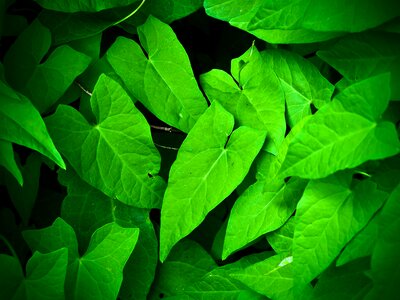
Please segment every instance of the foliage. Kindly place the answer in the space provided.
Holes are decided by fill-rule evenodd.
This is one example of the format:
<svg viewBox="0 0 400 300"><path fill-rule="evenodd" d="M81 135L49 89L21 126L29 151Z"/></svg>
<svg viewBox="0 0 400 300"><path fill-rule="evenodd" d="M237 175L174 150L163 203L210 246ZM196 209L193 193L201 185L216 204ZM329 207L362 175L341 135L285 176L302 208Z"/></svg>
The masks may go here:
<svg viewBox="0 0 400 300"><path fill-rule="evenodd" d="M259 0L116 0L110 1L66 0L7 0L0 3L0 192L0 299L230 299L392 299L396 297L399 278L400 228L400 4L395 0L344 1L288 0L267 1Z"/></svg>

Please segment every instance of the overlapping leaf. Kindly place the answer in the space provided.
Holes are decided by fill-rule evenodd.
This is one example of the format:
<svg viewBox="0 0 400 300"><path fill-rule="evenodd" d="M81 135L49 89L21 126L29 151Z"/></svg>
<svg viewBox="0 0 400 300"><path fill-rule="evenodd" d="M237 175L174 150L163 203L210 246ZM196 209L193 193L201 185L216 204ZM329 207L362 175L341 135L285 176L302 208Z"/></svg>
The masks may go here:
<svg viewBox="0 0 400 300"><path fill-rule="evenodd" d="M239 126L243 125L262 130L267 131L267 141L265 144L265 150L275 154L283 140L286 131L284 95L279 83L279 81L273 70L266 65L256 47L252 46L245 54L231 61L231 69L232 77L228 74L221 70L215 69L201 76L201 84L208 98L212 101L218 101L229 112L233 114Z"/></svg>
<svg viewBox="0 0 400 300"><path fill-rule="evenodd" d="M79 258L77 242L74 231L66 222L59 218L50 227L39 230L24 231L24 237L31 249L47 253L64 247L68 249L68 265L66 287L66 294L67 298L72 297L75 299L116 299L122 282L122 271L137 242L139 231L137 228L124 228L114 223L109 223L96 230L92 236L87 250L83 256Z"/></svg>
<svg viewBox="0 0 400 300"><path fill-rule="evenodd" d="M161 215L161 234L160 257L163 262L173 245L188 234L202 222L208 213L228 196L236 188L246 175L252 162L263 145L265 138L265 133L248 127L242 126L232 132L234 125L234 117L217 102L213 102L209 109L203 114L190 132L179 150L177 159L173 164L170 172L168 186L164 197Z"/></svg>
<svg viewBox="0 0 400 300"><path fill-rule="evenodd" d="M375 183L370 180L352 182L352 172L341 172L323 179L311 181L307 186L302 197L297 206L296 215L297 221L295 229L293 244L293 268L296 279L296 284L299 292L303 285L308 283L329 266L342 249L353 237L356 233L362 229L387 198L387 193L378 190Z"/></svg>
<svg viewBox="0 0 400 300"><path fill-rule="evenodd" d="M91 106L97 122L96 126L89 124L80 113L71 107L60 105L55 114L46 119L51 134L60 150L80 176L91 185L97 188L110 197L114 197L127 204L147 208L160 207L164 188L164 182L157 174L160 167L160 159L159 154L152 141L149 125L143 116L136 108L127 94L114 80L102 75L97 83L91 99Z"/></svg>
<svg viewBox="0 0 400 300"><path fill-rule="evenodd" d="M381 120L380 117L387 107L390 95L388 75L380 75L359 82L350 86L337 95L331 103L323 107L305 123L303 128L295 136L291 142L280 172L285 176L299 176L303 178L321 178L340 170L354 167L368 160L380 159L396 155L400 150L400 143L393 123Z"/></svg>
<svg viewBox="0 0 400 300"><path fill-rule="evenodd" d="M23 177L21 172L15 160L14 155L12 144L9 142L4 140L0 140L0 165L2 166L10 172L14 177L17 181L20 186L24 185L23 184Z"/></svg>
<svg viewBox="0 0 400 300"><path fill-rule="evenodd" d="M114 8L123 6L127 6L131 4L140 1L138 0L117 0L101 1L79 0L60 0L56 1L48 0L34 0L37 2L43 7L47 9L52 10L71 13L76 12L94 12Z"/></svg>
<svg viewBox="0 0 400 300"><path fill-rule="evenodd" d="M148 109L161 120L185 132L189 131L208 105L199 89L191 68L187 54L170 27L154 17L150 16L144 24L137 29L141 43L146 52L146 55L137 43L132 40L120 37L107 52L107 59L124 82L132 94Z"/></svg>

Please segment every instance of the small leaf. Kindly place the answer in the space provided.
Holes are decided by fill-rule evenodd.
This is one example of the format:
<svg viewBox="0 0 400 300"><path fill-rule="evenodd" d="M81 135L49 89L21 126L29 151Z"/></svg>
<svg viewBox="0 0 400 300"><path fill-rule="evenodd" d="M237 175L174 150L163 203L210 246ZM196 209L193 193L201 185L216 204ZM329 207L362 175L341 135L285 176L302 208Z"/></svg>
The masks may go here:
<svg viewBox="0 0 400 300"><path fill-rule="evenodd" d="M243 126L232 132L234 125L233 116L229 113L217 102L213 102L210 108L203 114L190 132L179 150L177 159L173 164L170 172L168 186L164 197L161 215L161 227L160 258L163 262L174 244L187 235L200 224L208 213L233 192L243 179L249 170L251 164L264 143L265 136L263 132Z"/></svg>
<svg viewBox="0 0 400 300"><path fill-rule="evenodd" d="M272 69L267 67L256 47L253 46L241 56L231 61L231 69L232 77L223 71L215 69L201 76L201 84L208 98L212 101L217 101L229 112L234 116L239 126L247 126L267 132L267 140L263 149L276 155L278 149L284 138L286 129L284 95L277 77Z"/></svg>
<svg viewBox="0 0 400 300"><path fill-rule="evenodd" d="M162 197L164 190L164 182L157 174L160 167L160 156L152 141L149 125L144 117L134 105L129 97L119 84L103 74L97 82L91 101L91 105L97 124L93 125L89 124L80 113L71 107L60 105L55 114L46 119L50 131L60 150L76 171L84 180L110 197L115 197L126 204L147 208L160 207Z"/></svg>
<svg viewBox="0 0 400 300"><path fill-rule="evenodd" d="M197 84L187 54L170 27L157 19L150 16L144 24L137 29L141 43L147 54L147 58L141 48L135 41L120 37L107 52L107 59L124 82L131 93L149 110L161 120L187 133L208 106Z"/></svg>
<svg viewBox="0 0 400 300"><path fill-rule="evenodd" d="M61 168L65 168L65 164L56 148L55 147L48 133L45 125L39 113L27 98L22 95L17 93L0 80L0 116L1 120L0 131L1 132L0 137L3 140L21 145L33 149L46 156L58 164Z"/></svg>
<svg viewBox="0 0 400 300"><path fill-rule="evenodd" d="M295 225L295 217L291 217L283 226L267 235L267 238L268 242L277 254L284 252L292 252L292 248L293 240Z"/></svg>
<svg viewBox="0 0 400 300"><path fill-rule="evenodd" d="M0 140L0 165L7 169L13 176L21 187L23 184L23 177L14 157L14 153L12 145L10 142L4 140Z"/></svg>
<svg viewBox="0 0 400 300"><path fill-rule="evenodd" d="M236 201L231 211L225 237L222 259L224 259L234 252L244 247L262 235L275 230L282 226L293 213L306 185L306 181L293 178L286 184L279 181L258 181L243 193Z"/></svg>

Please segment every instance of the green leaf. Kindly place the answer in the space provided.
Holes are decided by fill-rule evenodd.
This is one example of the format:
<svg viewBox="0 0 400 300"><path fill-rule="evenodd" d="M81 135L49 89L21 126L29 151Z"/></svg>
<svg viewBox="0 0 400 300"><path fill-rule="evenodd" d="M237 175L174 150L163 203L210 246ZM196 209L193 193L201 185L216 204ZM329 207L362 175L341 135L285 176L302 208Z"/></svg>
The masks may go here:
<svg viewBox="0 0 400 300"><path fill-rule="evenodd" d="M23 177L25 178L24 185L22 186L18 185L15 181L6 176L5 180L6 184L9 195L24 224L27 225L29 222L34 205L38 194L39 186L40 169L42 164L42 158L38 155L36 153L32 153L27 159L25 165L21 168Z"/></svg>
<svg viewBox="0 0 400 300"><path fill-rule="evenodd" d="M310 181L304 193L297 206L296 223L293 244L293 267L298 289L308 283L328 267L340 252L343 247L352 239L354 235L362 229L387 198L387 193L378 190L375 183L370 180L352 181L352 174L348 172L335 174L323 179Z"/></svg>
<svg viewBox="0 0 400 300"><path fill-rule="evenodd" d="M267 238L268 242L274 250L274 251L278 253L278 254L284 252L291 252L292 250L293 239L295 226L295 217L291 217L283 226L267 235Z"/></svg>
<svg viewBox="0 0 400 300"><path fill-rule="evenodd" d="M222 259L224 259L234 252L244 247L262 235L275 230L282 226L294 212L298 201L300 199L307 182L303 180L293 178L286 184L279 181L258 181L236 200L230 214L225 237Z"/></svg>
<svg viewBox="0 0 400 300"><path fill-rule="evenodd" d="M160 267L157 273L149 299L159 299L161 294L166 297L170 296L183 294L188 286L201 279L205 275L217 266L213 259L211 257L200 245L193 241L189 240L183 240L173 249L165 262Z"/></svg>
<svg viewBox="0 0 400 300"><path fill-rule="evenodd" d="M46 119L51 134L60 150L80 176L87 182L109 196L117 199L129 205L148 208L159 207L164 190L164 182L157 174L160 167L160 159L159 154L152 141L149 126L142 114L138 111L125 91L116 82L103 74L96 84L91 101L92 110L96 118L96 125L90 125L79 112L69 106L60 105L55 114Z"/></svg>
<svg viewBox="0 0 400 300"><path fill-rule="evenodd" d="M400 99L400 88L398 83L400 79L400 46L399 35L394 33L370 32L347 36L338 41L327 50L321 50L316 53L319 57L333 67L348 80L353 81L361 80L376 75L388 72L391 72L391 99Z"/></svg>
<svg viewBox="0 0 400 300"><path fill-rule="evenodd" d="M372 285L371 279L366 276L365 273L369 268L369 262L367 258L366 260L360 260L339 268L331 268L322 274L317 283L313 291L311 299L315 300L319 299L324 300L349 299L363 299L368 292Z"/></svg>
<svg viewBox="0 0 400 300"><path fill-rule="evenodd" d="M76 77L82 73L88 66L91 60L91 58L79 52L68 46L62 46L57 48L52 52L47 60L42 64L38 65L26 85L21 91L23 93L27 96L41 113L46 112L64 94L74 81Z"/></svg>
<svg viewBox="0 0 400 300"><path fill-rule="evenodd" d="M44 57L51 45L51 32L37 20L35 20L22 32L8 50L4 58L5 77L6 77L8 83L17 90L21 90L26 86L36 67Z"/></svg>
<svg viewBox="0 0 400 300"><path fill-rule="evenodd" d="M63 248L46 254L35 252L28 262L26 269L26 276L25 278L20 264L17 258L2 254L0 254L0 266L1 270L8 270L0 275L1 280L0 285L0 297L3 299L60 299L65 299L64 292L64 283L66 275L67 263L67 249Z"/></svg>
<svg viewBox="0 0 400 300"><path fill-rule="evenodd" d="M294 53L282 50L269 50L261 52L263 59L269 67L273 70L280 80L285 95L288 119L289 126L292 127L306 116L311 115L311 104L319 109L324 105L330 102L334 87L327 79L323 77L317 68L310 62L298 55Z"/></svg>
<svg viewBox="0 0 400 300"><path fill-rule="evenodd" d="M319 31L326 32L359 32L379 25L397 16L398 3L394 0L371 0L367 2L360 0L352 1L351 6L346 0L336 0L329 2L314 0L303 0L297 1L279 0L272 2L265 2L251 21L249 27L252 30L260 28L271 28L290 29L303 28L314 31L317 35Z"/></svg>
<svg viewBox="0 0 400 300"><path fill-rule="evenodd" d="M212 101L217 101L229 112L233 114L239 126L247 126L267 132L267 141L264 147L266 151L276 154L278 149L284 138L286 130L284 96L277 77L272 69L267 67L256 47L253 46L241 56L231 61L231 69L232 77L223 71L215 69L201 76L201 84L208 98Z"/></svg>
<svg viewBox="0 0 400 300"><path fill-rule="evenodd" d="M207 107L206 101L199 89L191 68L187 54L170 27L157 19L150 16L144 24L137 29L141 43L146 52L146 56L139 45L131 39L119 38L107 52L107 59L124 82L132 94L149 110L162 121L187 133Z"/></svg>
<svg viewBox="0 0 400 300"><path fill-rule="evenodd" d="M39 111L41 113L47 112L67 90L71 85L77 76L81 74L89 65L91 58L82 53L76 51L70 47L65 45L55 49L50 55L44 63L40 63L50 48L51 42L50 31L36 19L18 38L15 43L11 46L4 59L5 73L7 80L11 86L15 88L28 97Z"/></svg>
<svg viewBox="0 0 400 300"><path fill-rule="evenodd" d="M293 257L288 253L282 253L271 257L261 262L256 263L244 269L231 273L230 276L240 281L252 289L272 299L292 299L290 291L293 285L293 266L292 268Z"/></svg>
<svg viewBox="0 0 400 300"><path fill-rule="evenodd" d="M125 205L118 201L110 198L81 180L77 175L71 175L71 170L66 174L61 175L60 181L65 181L68 188L68 196L64 199L62 207L61 215L75 230L79 244L80 252L84 252L90 240L91 236L96 229L110 222L114 222L125 227L136 227L140 229L140 234L135 249L126 264L124 270L123 280L119 294L120 299L144 299L148 292L153 281L158 260L158 245L153 226L149 218L149 211ZM138 276L142 279L137 280Z"/></svg>
<svg viewBox="0 0 400 300"><path fill-rule="evenodd" d="M233 26L237 27L250 33L261 39L274 44L297 43L308 43L327 40L342 34L335 32L319 32L297 26L303 16L304 6L304 1L289 2L283 0L271 2L272 1L254 0L204 0L204 6L207 14L212 17L228 22ZM326 12L317 12L320 14Z"/></svg>
<svg viewBox="0 0 400 300"><path fill-rule="evenodd" d="M44 8L52 10L71 13L78 12L95 12L99 11L118 7L127 6L133 3L138 2L138 0L115 0L103 1L97 2L99 1L81 0L60 0L56 1L48 0L34 0Z"/></svg>
<svg viewBox="0 0 400 300"><path fill-rule="evenodd" d="M0 116L1 120L0 131L0 138L3 140L21 145L33 149L46 156L58 164L61 168L65 168L65 164L56 148L55 147L48 133L45 125L39 113L27 98L13 90L2 81L0 79Z"/></svg>
<svg viewBox="0 0 400 300"><path fill-rule="evenodd" d="M114 223L109 223L101 227L94 232L91 238L89 246L85 254L80 258L78 254L78 248L74 230L62 219L58 218L50 227L39 230L30 230L24 232L24 237L31 249L43 252L50 252L63 247L68 248L68 271L66 285L66 292L67 298L72 297L79 299L116 299L122 280L122 271L137 242L139 231L137 228L124 228Z"/></svg>
<svg viewBox="0 0 400 300"><path fill-rule="evenodd" d="M388 86L389 79L388 75L381 75L361 81L350 86L337 95L331 103L323 107L305 123L304 127L297 133L290 143L287 154L280 171L282 176L298 176L304 178L321 178L340 170L354 167L368 160L374 160L389 157L400 152L400 143L393 123L380 120L380 117L385 110L388 104L390 90Z"/></svg>
<svg viewBox="0 0 400 300"><path fill-rule="evenodd" d="M252 162L263 145L266 135L262 132L248 127L242 126L232 132L234 125L234 117L217 102L213 102L209 109L203 114L188 135L178 152L178 156L171 168L168 185L164 198L161 214L160 260L164 261L173 245L188 234L200 224L208 213L233 192L243 179L249 170Z"/></svg>
<svg viewBox="0 0 400 300"><path fill-rule="evenodd" d="M121 227L115 223L109 223L96 230L92 236L87 252L79 260L79 269L76 275L77 281L74 296L81 299L116 299L122 282L123 276L122 271L137 242L139 231L137 228L125 228Z"/></svg>
<svg viewBox="0 0 400 300"><path fill-rule="evenodd" d="M0 165L2 166L10 172L14 177L17 181L20 186L24 185L23 184L23 177L21 172L16 162L14 157L14 153L12 145L10 142L4 140L0 140Z"/></svg>
<svg viewBox="0 0 400 300"><path fill-rule="evenodd" d="M400 248L400 240L399 236L400 228L400 222L398 217L400 212L400 184L398 184L391 194L379 217L379 233L377 242L372 255L371 264L371 275L373 282L373 288L365 299L390 298L397 293L398 287L398 283L400 279L399 272L400 260L398 255Z"/></svg>

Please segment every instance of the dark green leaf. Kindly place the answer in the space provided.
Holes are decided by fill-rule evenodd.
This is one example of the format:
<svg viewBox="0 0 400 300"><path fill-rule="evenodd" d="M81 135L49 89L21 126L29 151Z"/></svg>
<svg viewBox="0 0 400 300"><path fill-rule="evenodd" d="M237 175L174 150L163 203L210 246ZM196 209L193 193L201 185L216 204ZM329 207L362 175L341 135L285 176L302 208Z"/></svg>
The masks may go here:
<svg viewBox="0 0 400 300"><path fill-rule="evenodd" d="M23 177L19 168L15 160L14 155L12 144L9 142L4 140L0 140L0 165L2 166L10 172L14 177L17 181L20 186L24 185L23 184Z"/></svg>
<svg viewBox="0 0 400 300"><path fill-rule="evenodd" d="M34 0L37 2L43 7L47 9L52 10L71 13L76 12L95 12L99 11L123 6L127 6L133 3L138 2L138 0L115 0L101 1L79 0L59 0L55 1L49 0Z"/></svg>

